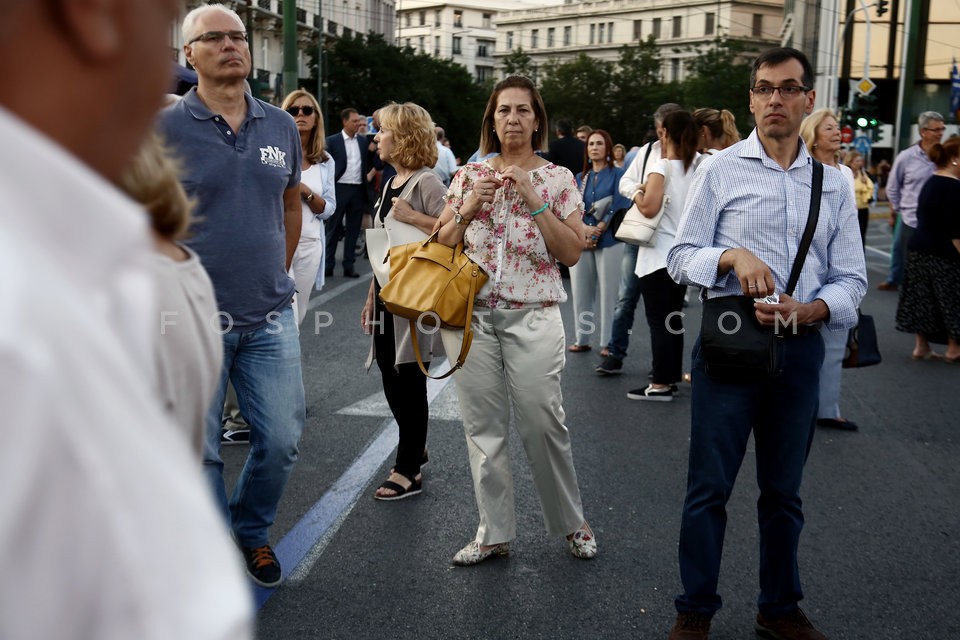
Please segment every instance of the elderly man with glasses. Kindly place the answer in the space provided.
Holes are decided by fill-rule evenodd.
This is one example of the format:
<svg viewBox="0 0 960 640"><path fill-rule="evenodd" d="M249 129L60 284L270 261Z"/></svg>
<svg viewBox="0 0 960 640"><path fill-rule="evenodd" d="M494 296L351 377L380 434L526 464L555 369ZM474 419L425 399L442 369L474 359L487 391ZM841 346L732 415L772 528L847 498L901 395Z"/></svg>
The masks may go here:
<svg viewBox="0 0 960 640"><path fill-rule="evenodd" d="M908 244L917 226L917 217L916 212L919 195L923 186L936 169L935 165L926 154L932 146L940 142L945 131L944 117L935 111L928 111L920 114L918 121L920 140L898 154L894 161L886 188L887 197L891 205L890 225L894 232L891 248L891 260L888 278L876 288L881 290L896 291L903 278Z"/></svg>
<svg viewBox="0 0 960 640"><path fill-rule="evenodd" d="M292 306L295 284L287 274L301 233L300 175L302 145L292 116L245 93L245 80L250 70L251 58L243 23L234 11L219 3L199 6L187 14L182 25L185 55L198 73L198 86L161 114L158 127L183 165L183 183L188 194L196 201L195 226L187 243L198 253L213 282L219 308L224 358L218 390L206 417L204 468L223 514L245 558L247 571L255 583L268 588L280 583L282 570L267 537L286 483L298 456L298 444L304 423L305 409L297 324ZM222 412L228 379L234 387L241 412L250 425L250 451L228 502L220 453Z"/></svg>

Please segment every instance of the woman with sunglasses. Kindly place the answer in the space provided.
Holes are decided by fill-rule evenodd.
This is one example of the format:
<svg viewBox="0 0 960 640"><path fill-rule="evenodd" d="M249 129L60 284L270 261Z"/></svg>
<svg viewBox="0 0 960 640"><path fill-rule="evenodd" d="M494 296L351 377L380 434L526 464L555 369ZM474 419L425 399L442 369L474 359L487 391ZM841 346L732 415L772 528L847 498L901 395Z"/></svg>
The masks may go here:
<svg viewBox="0 0 960 640"><path fill-rule="evenodd" d="M324 151L325 129L318 102L312 95L301 89L289 93L281 105L295 120L301 138L302 158L300 191L302 208L302 227L300 240L292 261L291 274L296 284L294 306L299 324L304 320L311 293L315 285L318 290L324 285L323 255L325 235L323 221L331 217L336 207L334 177L334 159Z"/></svg>

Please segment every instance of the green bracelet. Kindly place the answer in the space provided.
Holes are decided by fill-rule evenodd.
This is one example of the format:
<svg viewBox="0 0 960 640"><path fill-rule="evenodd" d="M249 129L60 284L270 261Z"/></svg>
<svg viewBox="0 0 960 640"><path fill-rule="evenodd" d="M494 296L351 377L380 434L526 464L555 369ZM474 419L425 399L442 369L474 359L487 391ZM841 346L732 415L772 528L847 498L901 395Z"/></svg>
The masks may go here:
<svg viewBox="0 0 960 640"><path fill-rule="evenodd" d="M534 217L545 211L548 207L548 206L545 202L545 204L535 211L531 211L531 216Z"/></svg>

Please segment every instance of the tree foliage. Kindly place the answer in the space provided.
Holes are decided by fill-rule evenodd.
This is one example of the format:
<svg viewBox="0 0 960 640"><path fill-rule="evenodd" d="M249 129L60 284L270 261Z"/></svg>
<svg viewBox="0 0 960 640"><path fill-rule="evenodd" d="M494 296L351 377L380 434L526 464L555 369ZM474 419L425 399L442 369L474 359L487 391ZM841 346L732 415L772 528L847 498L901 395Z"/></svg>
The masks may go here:
<svg viewBox="0 0 960 640"><path fill-rule="evenodd" d="M696 53L688 66L689 74L683 85L685 103L695 108L707 106L720 109L727 109L733 113L742 136L748 133L751 129L748 92L751 63L746 54L747 48L743 43L719 37L710 45L688 49Z"/></svg>
<svg viewBox="0 0 960 640"><path fill-rule="evenodd" d="M328 134L340 130L339 112L346 107L352 107L367 115L389 102L414 102L427 109L436 123L444 128L456 154L465 157L475 150L478 138L478 130L488 91L476 83L466 68L447 59L442 59L390 44L379 34L372 32L366 36L358 35L329 40L325 48L327 93L324 99Z"/></svg>
<svg viewBox="0 0 960 640"><path fill-rule="evenodd" d="M595 59L582 53L570 62L559 64L552 61L545 64L542 69L544 77L539 87L549 116L554 120L564 117L572 121L575 127L581 124L589 124L595 128L607 128L613 123L610 111L613 105L610 90L614 66L611 62ZM550 105L563 105L562 110L558 110ZM576 87L576 91L570 91L571 87Z"/></svg>

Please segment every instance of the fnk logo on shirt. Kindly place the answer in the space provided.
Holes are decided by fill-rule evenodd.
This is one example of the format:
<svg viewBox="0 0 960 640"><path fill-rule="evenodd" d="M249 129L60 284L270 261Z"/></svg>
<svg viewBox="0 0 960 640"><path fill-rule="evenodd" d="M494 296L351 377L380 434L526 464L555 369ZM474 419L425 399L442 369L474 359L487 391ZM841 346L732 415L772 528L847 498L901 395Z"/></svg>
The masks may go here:
<svg viewBox="0 0 960 640"><path fill-rule="evenodd" d="M260 147L261 159L262 164L264 164L280 168L286 168L285 158L287 153L274 146Z"/></svg>

